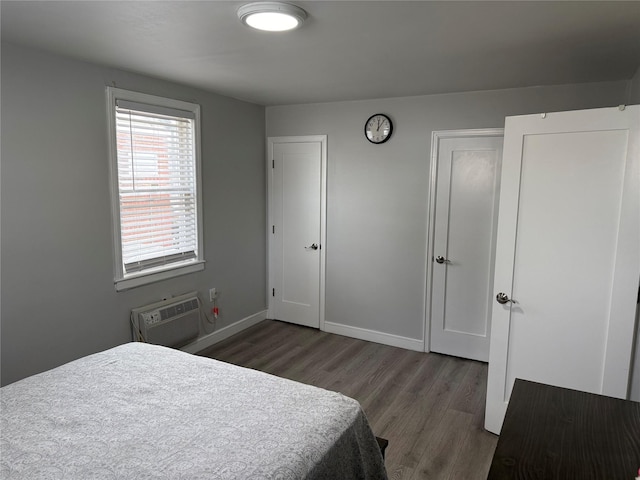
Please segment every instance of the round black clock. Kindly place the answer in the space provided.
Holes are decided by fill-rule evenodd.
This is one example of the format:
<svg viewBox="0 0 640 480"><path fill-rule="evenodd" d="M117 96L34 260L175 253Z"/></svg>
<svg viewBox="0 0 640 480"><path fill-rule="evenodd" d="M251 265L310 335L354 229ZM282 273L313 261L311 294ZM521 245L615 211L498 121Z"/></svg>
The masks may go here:
<svg viewBox="0 0 640 480"><path fill-rule="evenodd" d="M370 143L381 144L387 141L391 136L393 129L393 125L391 119L385 114L378 113L373 115L366 121L364 129L365 136Z"/></svg>

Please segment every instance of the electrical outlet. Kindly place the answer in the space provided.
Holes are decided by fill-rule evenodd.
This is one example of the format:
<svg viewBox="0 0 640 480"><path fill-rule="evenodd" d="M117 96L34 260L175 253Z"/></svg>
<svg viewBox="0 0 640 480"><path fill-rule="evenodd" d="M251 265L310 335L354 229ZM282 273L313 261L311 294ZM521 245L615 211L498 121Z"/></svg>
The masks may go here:
<svg viewBox="0 0 640 480"><path fill-rule="evenodd" d="M216 298L217 297L217 293L216 288L211 288L209 291L210 302L213 302Z"/></svg>

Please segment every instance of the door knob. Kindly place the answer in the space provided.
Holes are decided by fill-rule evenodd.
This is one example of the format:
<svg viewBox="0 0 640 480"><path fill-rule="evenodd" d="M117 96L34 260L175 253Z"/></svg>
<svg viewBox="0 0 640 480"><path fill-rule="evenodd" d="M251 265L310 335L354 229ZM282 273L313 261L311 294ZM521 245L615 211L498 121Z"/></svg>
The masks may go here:
<svg viewBox="0 0 640 480"><path fill-rule="evenodd" d="M496 295L496 301L500 304L505 304L509 302L516 303L516 302L509 298L508 295L502 292L501 292Z"/></svg>
<svg viewBox="0 0 640 480"><path fill-rule="evenodd" d="M447 263L450 261L441 256L437 256L435 259L436 262L440 264Z"/></svg>
<svg viewBox="0 0 640 480"><path fill-rule="evenodd" d="M316 243L313 243L313 244L307 247L305 247L305 249L318 250L319 247L318 246Z"/></svg>

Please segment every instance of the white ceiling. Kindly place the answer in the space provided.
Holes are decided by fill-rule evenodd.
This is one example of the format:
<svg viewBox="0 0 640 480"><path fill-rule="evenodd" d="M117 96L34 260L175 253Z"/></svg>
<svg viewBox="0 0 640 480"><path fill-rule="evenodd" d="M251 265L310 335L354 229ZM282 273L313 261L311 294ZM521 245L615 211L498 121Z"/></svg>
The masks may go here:
<svg viewBox="0 0 640 480"><path fill-rule="evenodd" d="M293 32L279 34L253 31L242 25L235 14L238 7L250 1L1 1L1 40L38 48L109 66L183 83L259 104L269 105L352 100L531 86L630 79L640 64L640 1L521 1L499 2L475 1L294 1L310 15L303 27Z"/></svg>

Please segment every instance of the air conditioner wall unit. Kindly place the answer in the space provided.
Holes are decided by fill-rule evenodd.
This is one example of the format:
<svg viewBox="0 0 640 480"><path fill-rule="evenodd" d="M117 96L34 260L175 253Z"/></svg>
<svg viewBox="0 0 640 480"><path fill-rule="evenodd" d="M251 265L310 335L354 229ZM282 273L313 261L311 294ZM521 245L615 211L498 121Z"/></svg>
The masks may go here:
<svg viewBox="0 0 640 480"><path fill-rule="evenodd" d="M182 347L198 337L200 320L200 312L197 292L192 292L152 304L132 309L131 313L133 340L140 341L176 348Z"/></svg>

